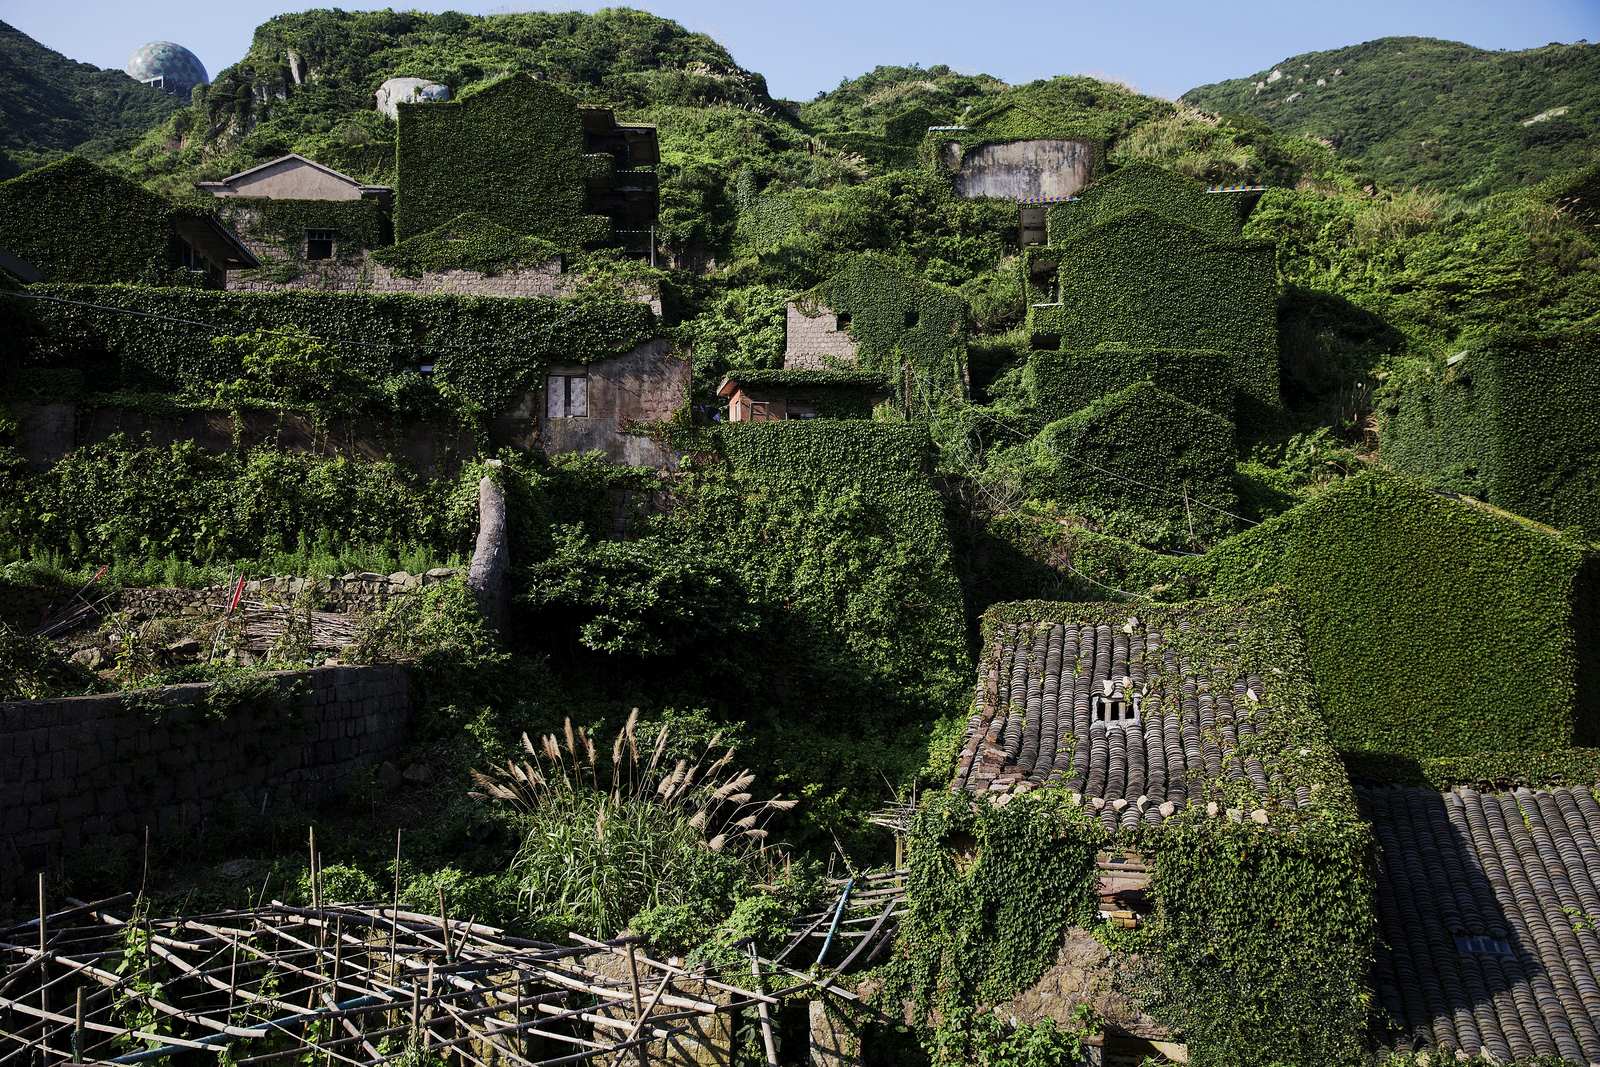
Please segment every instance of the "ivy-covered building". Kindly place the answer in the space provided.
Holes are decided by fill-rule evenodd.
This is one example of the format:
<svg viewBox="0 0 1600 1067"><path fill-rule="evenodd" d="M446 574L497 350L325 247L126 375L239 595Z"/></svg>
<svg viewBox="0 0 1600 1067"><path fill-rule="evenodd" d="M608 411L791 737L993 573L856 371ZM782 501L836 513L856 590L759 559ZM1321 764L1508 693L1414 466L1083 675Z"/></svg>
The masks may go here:
<svg viewBox="0 0 1600 1067"><path fill-rule="evenodd" d="M1594 399L1600 392L1600 330L1529 336L1504 333L1456 354L1393 375L1380 401L1382 458L1394 467L1434 479L1443 486L1559 528L1576 528L1588 539L1600 538L1600 413Z"/></svg>
<svg viewBox="0 0 1600 1067"><path fill-rule="evenodd" d="M34 265L44 280L57 282L136 283L223 288L227 272L260 265L248 247L212 212L182 207L80 157L71 156L0 183L0 247Z"/></svg>
<svg viewBox="0 0 1600 1067"><path fill-rule="evenodd" d="M891 392L886 381L879 375L859 370L785 369L778 370L749 370L729 372L718 387L718 396L728 400L728 422L767 422L824 418L869 418L875 405L887 399Z"/></svg>
<svg viewBox="0 0 1600 1067"><path fill-rule="evenodd" d="M967 396L969 381L966 354L966 305L959 293L923 279L889 256L871 253L856 256L844 269L788 304L784 367L786 371L864 371L891 385L895 400L907 414L929 414L947 399Z"/></svg>
<svg viewBox="0 0 1600 1067"><path fill-rule="evenodd" d="M1072 1026L1085 1008L1130 1052L1150 1054L1181 1043L1196 1062L1343 1062L1362 1047L1367 1019L1366 983L1375 926L1366 860L1369 837L1319 711L1293 606L1271 596L1169 605L1024 602L998 605L985 614L974 712L946 795L925 802L912 826L910 912L901 929L900 950L911 998L940 1028L941 1047L961 1047L964 1020L993 1011L1022 1025ZM1089 930L1107 923L1124 931L1109 943Z"/></svg>
<svg viewBox="0 0 1600 1067"><path fill-rule="evenodd" d="M1242 419L1256 419L1281 405L1278 374L1276 269L1272 242L1242 238L1238 233L1251 194L1211 192L1185 178L1149 165L1135 164L1100 179L1076 200L1051 207L1047 216L1047 243L1025 249L1022 261L1028 332L1035 349L1083 349L1115 344L1132 349L1204 350L1219 353L1227 363Z"/></svg>
<svg viewBox="0 0 1600 1067"><path fill-rule="evenodd" d="M658 201L656 171L660 153L653 125L618 122L609 108L581 105L561 88L519 72L445 102L398 104L396 234L402 240L428 231L470 211L517 233L548 240L565 249L604 242L644 247L656 217Z"/></svg>

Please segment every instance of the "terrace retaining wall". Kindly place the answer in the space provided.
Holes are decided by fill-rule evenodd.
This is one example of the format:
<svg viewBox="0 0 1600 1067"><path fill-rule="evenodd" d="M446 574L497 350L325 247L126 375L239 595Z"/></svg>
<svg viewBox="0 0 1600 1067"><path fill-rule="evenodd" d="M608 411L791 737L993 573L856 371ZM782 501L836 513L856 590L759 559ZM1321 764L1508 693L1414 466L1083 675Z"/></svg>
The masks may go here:
<svg viewBox="0 0 1600 1067"><path fill-rule="evenodd" d="M404 742L411 706L407 671L402 665L330 667L270 674L283 697L262 708L243 706L208 715L204 700L211 684L180 685L154 691L0 703L0 896L33 870L89 849L115 850L140 844L148 827L152 845L173 847L224 815L258 816L284 807L319 804L338 794L355 771L396 753Z"/></svg>

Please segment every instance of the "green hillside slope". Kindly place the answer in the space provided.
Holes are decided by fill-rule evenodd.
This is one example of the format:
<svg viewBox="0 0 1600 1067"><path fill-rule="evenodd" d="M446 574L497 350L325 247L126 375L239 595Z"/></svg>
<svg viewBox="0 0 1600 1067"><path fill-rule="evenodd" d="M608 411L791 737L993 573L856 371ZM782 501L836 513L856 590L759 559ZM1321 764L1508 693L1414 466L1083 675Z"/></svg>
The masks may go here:
<svg viewBox="0 0 1600 1067"><path fill-rule="evenodd" d="M136 82L120 71L105 70L71 60L43 46L10 25L0 21L0 180L69 150L97 158L130 146L142 133L181 107L179 100Z"/></svg>
<svg viewBox="0 0 1600 1067"><path fill-rule="evenodd" d="M1190 89L1181 100L1212 112L1255 116L1277 131L1323 138L1344 156L1358 161L1385 185L1423 185L1476 197L1538 181L1555 171L1580 164L1600 149L1600 44L1553 44L1521 51L1490 51L1455 42L1419 37L1388 37L1344 48L1293 56L1257 74Z"/></svg>

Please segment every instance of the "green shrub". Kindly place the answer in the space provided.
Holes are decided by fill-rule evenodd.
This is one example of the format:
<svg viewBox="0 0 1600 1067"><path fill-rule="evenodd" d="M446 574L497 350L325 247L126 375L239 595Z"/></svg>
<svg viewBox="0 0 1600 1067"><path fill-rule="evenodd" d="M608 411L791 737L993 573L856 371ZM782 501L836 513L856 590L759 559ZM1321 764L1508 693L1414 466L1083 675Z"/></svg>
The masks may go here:
<svg viewBox="0 0 1600 1067"><path fill-rule="evenodd" d="M594 541L578 527L566 526L557 531L553 553L528 569L522 601L530 608L540 632L574 636L583 648L616 656L655 657L686 654L701 646L729 641L754 628L756 621L735 578L710 559L705 545L656 536L624 541Z"/></svg>
<svg viewBox="0 0 1600 1067"><path fill-rule="evenodd" d="M1600 392L1600 331L1533 336L1500 335L1470 349L1449 364L1437 363L1391 378L1381 399L1383 459L1397 468L1436 479L1443 485L1556 527L1577 527L1590 539L1600 539L1600 417L1592 398Z"/></svg>
<svg viewBox="0 0 1600 1067"><path fill-rule="evenodd" d="M414 544L432 546L436 552L460 551L469 546L476 527L475 499L464 492L476 480L472 469L465 470L457 482L420 480L391 463L357 463L261 449L241 454L208 452L187 441L167 446L139 445L119 435L74 451L46 471L18 476L14 490L0 504L0 558L27 559L62 554L72 561L170 557L195 563L248 560L317 543L352 545Z"/></svg>
<svg viewBox="0 0 1600 1067"><path fill-rule="evenodd" d="M0 700L36 700L90 692L97 688L96 679L87 671L62 659L49 641L17 633L0 621Z"/></svg>

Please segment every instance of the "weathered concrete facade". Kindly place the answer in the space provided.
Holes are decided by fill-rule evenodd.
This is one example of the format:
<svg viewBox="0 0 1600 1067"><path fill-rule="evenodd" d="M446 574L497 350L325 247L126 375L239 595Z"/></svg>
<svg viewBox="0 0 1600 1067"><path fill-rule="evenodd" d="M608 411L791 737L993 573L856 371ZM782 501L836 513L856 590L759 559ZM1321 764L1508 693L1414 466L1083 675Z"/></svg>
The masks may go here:
<svg viewBox="0 0 1600 1067"><path fill-rule="evenodd" d="M477 451L476 441L468 430L416 422L399 429L374 419L334 418L320 426L309 416L281 412L212 410L157 414L130 408L64 402L14 405L13 413L19 425L15 446L34 469L45 469L72 451L121 433L138 440L147 434L156 446L189 440L208 450L221 452L266 445L281 450L372 461L392 459L422 473L451 474Z"/></svg>
<svg viewBox="0 0 1600 1067"><path fill-rule="evenodd" d="M847 326L833 310L823 307L805 308L798 302L789 302L786 311L786 343L783 369L814 370L856 367L859 361L857 344L847 331Z"/></svg>
<svg viewBox="0 0 1600 1067"><path fill-rule="evenodd" d="M692 370L686 358L673 352L669 340L657 337L623 355L590 363L552 366L540 388L525 395L511 411L495 420L491 432L496 442L524 448L538 448L549 454L597 450L619 463L662 468L670 466L676 454L658 440L642 432L643 426L668 420L687 404Z"/></svg>
<svg viewBox="0 0 1600 1067"><path fill-rule="evenodd" d="M358 200L366 197L387 198L391 192L388 187L367 185L300 155L290 154L217 181L197 183L197 188L216 197L248 197L280 199L330 201Z"/></svg>
<svg viewBox="0 0 1600 1067"><path fill-rule="evenodd" d="M1090 182L1095 158L1095 147L1092 142L1081 140L1028 140L978 145L966 151L956 142L943 144L942 158L945 167L954 173L954 188L958 195L969 198L994 198L1015 201L1063 199L1076 194Z"/></svg>
<svg viewBox="0 0 1600 1067"><path fill-rule="evenodd" d="M148 706L133 706L129 693L0 704L0 840L7 858L0 871L19 875L81 850L134 845L149 830L153 846L177 847L230 806L255 814L285 805L315 804L337 793L353 771L399 751L412 707L405 667L327 667L272 675L287 705L266 715L243 706L208 715L203 703L211 684L174 686L160 691L161 715L152 717Z"/></svg>

